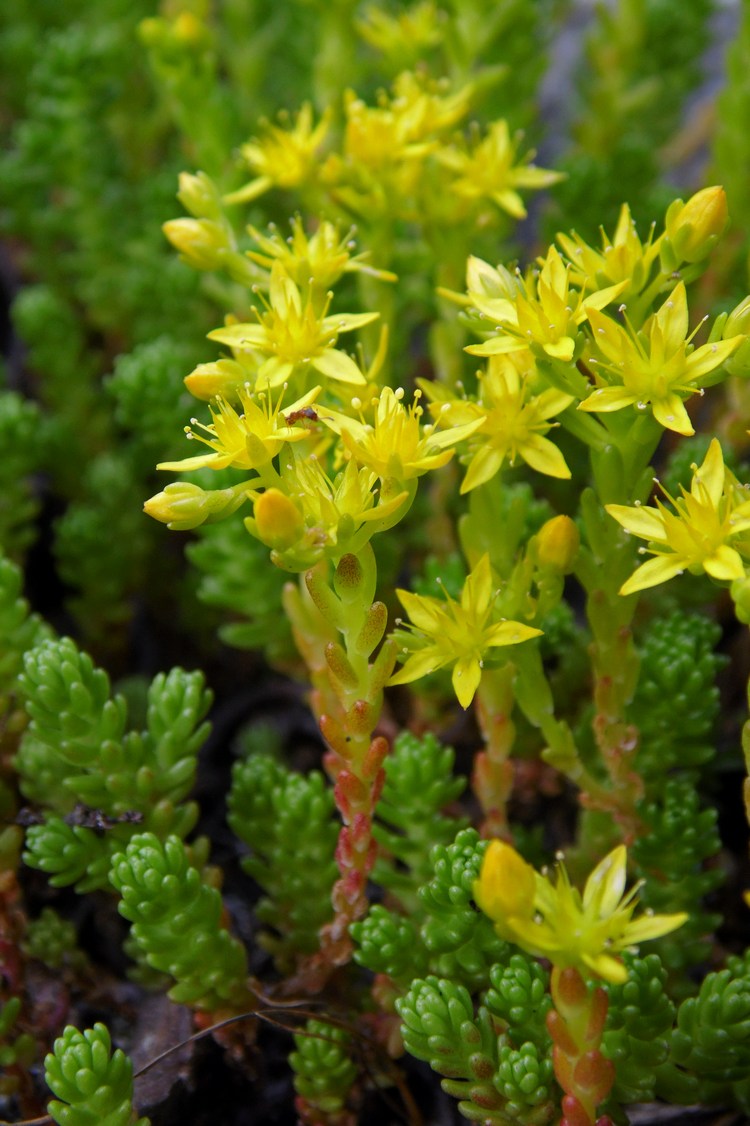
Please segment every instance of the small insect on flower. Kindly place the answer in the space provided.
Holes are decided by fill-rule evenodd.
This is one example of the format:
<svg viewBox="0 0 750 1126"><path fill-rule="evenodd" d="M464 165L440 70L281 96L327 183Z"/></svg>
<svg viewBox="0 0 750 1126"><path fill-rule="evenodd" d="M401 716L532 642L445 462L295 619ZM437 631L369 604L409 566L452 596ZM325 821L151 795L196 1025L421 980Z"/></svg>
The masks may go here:
<svg viewBox="0 0 750 1126"><path fill-rule="evenodd" d="M317 413L311 406L292 411L285 415L286 424L290 426L299 421L305 420L316 422L320 419Z"/></svg>

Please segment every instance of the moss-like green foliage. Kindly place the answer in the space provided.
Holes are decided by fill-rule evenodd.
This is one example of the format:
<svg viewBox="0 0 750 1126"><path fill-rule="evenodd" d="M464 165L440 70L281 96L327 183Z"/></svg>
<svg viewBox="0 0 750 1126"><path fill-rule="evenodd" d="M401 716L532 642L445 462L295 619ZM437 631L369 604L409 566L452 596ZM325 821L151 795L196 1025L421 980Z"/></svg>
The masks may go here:
<svg viewBox="0 0 750 1126"><path fill-rule="evenodd" d="M490 966L505 961L510 947L496 935L490 920L473 905L473 885L478 877L487 842L481 840L475 829L460 830L452 845L436 846L432 853L433 877L419 892L420 908L428 914L422 928L422 938L430 955L430 963L433 973L451 978L474 989L487 986Z"/></svg>
<svg viewBox="0 0 750 1126"><path fill-rule="evenodd" d="M468 1117L479 1119L487 1115L487 1121L504 1121L490 1117L492 1111L502 1109L505 1100L495 1088L492 1081L497 1065L497 1040L488 1011L482 1010L476 1017L471 996L466 988L449 980L432 976L415 980L407 994L395 1003L402 1021L402 1033L406 1049L413 1055L428 1062L433 1069L446 1078L442 1085L449 1093L462 1100L458 1108Z"/></svg>
<svg viewBox="0 0 750 1126"><path fill-rule="evenodd" d="M490 971L490 979L492 986L485 995L485 1004L493 1016L500 1019L505 1025L512 1044L518 1047L530 1042L540 1049L542 1055L550 1049L551 1041L545 1025L546 1016L553 1005L549 993L549 975L538 962L521 951L517 951L503 964L495 964Z"/></svg>
<svg viewBox="0 0 750 1126"><path fill-rule="evenodd" d="M294 1035L295 1049L289 1056L289 1061L294 1073L294 1086L298 1096L297 1108L303 1121L313 1123L335 1121L337 1116L344 1110L347 1098L357 1075L357 1068L351 1057L351 1037L345 1030L322 1021L310 1019L306 1024L303 1032Z"/></svg>
<svg viewBox="0 0 750 1126"><path fill-rule="evenodd" d="M714 731L719 709L719 696L715 678L727 660L715 651L721 632L716 623L705 617L695 614L675 613L666 618L657 618L650 624L641 648L641 671L631 713L637 718L641 739L635 766L647 782L663 777L676 768L684 770L701 767L715 755Z"/></svg>
<svg viewBox="0 0 750 1126"><path fill-rule="evenodd" d="M678 1010L676 1027L672 1031L669 1060L657 1073L656 1094L676 1102L700 1102L711 1104L737 1100L742 1106L747 1107L747 1078L750 1065L750 977L740 960L732 960L732 968L708 974L702 983L698 994L683 1001Z"/></svg>
<svg viewBox="0 0 750 1126"><path fill-rule="evenodd" d="M12 1094L18 1087L18 1076L11 1073L10 1069L14 1067L27 1068L33 1063L37 1052L37 1046L33 1036L26 1032L15 1033L15 1026L21 1011L21 999L15 995L0 1005L0 1068L5 1073L0 1076L0 1095Z"/></svg>
<svg viewBox="0 0 750 1126"><path fill-rule="evenodd" d="M0 635L2 639L2 648L0 652L0 701L0 712L7 708L7 697L14 692L16 678L22 667L24 653L50 636L52 630L36 615L30 613L28 604L22 596L22 573L16 565L0 554Z"/></svg>
<svg viewBox="0 0 750 1126"><path fill-rule="evenodd" d="M227 1006L241 1012L247 1004L249 996L246 984L247 960L244 946L225 929L222 921L223 905L219 891L203 883L200 871L192 865L185 845L178 837L170 837L163 843L154 834L144 833L133 837L124 852L115 856L110 876L112 883L121 896L120 913L132 922L131 934L150 966L171 976L176 981L168 993L172 1000L209 1010Z"/></svg>
<svg viewBox="0 0 750 1126"><path fill-rule="evenodd" d="M13 392L4 391L0 393L0 448L3 452L0 468L0 548L9 555L18 558L34 539L32 522L38 510L38 504L31 487L29 475L40 468L40 453L44 448L40 410L36 405Z"/></svg>
<svg viewBox="0 0 750 1126"><path fill-rule="evenodd" d="M132 1066L126 1055L119 1049L112 1052L109 1032L103 1024L97 1024L81 1033L72 1026L66 1027L62 1036L55 1041L53 1051L45 1058L45 1080L57 1098L49 1103L48 1112L60 1126L149 1126L149 1119L138 1117L133 1105L133 1089Z"/></svg>
<svg viewBox="0 0 750 1126"><path fill-rule="evenodd" d="M229 800L229 822L233 830L253 852L242 860L244 869L257 880L266 893L256 909L257 917L269 928L258 937L261 944L273 953L278 965L289 970L298 955L309 954L318 948L318 931L331 917L331 892L338 873L334 853L339 831L332 795L319 771L304 776L288 770L268 755L256 754L235 765Z"/></svg>
<svg viewBox="0 0 750 1126"><path fill-rule="evenodd" d="M114 413L115 421L128 435L129 448L136 451L138 464L150 475L156 462L180 457L184 447L184 436L181 431L195 404L183 386L184 375L197 360L187 342L178 335L163 334L154 339L140 344L130 352L117 357L113 371L105 386L115 405Z"/></svg>
<svg viewBox="0 0 750 1126"><path fill-rule="evenodd" d="M111 646L120 641L126 626L132 618L131 598L144 584L149 553L154 547L153 527L143 518L142 507L143 486L135 472L131 450L125 449L100 455L89 464L84 477L81 497L70 505L55 527L55 553L61 577L74 593L68 600L68 607L75 616L84 635Z"/></svg>
<svg viewBox="0 0 750 1126"><path fill-rule="evenodd" d="M714 807L701 808L700 796L686 777L675 776L667 781L661 797L641 803L637 810L647 828L634 842L632 853L638 875L647 879L641 898L644 906L660 913L689 911L689 919L679 930L656 941L652 947L668 969L677 971L704 961L710 950L710 936L720 919L718 915L706 911L703 902L705 896L723 881L720 868L704 867L705 862L718 854L721 844L717 828L717 815Z"/></svg>
<svg viewBox="0 0 750 1126"><path fill-rule="evenodd" d="M27 830L23 858L27 865L46 873L53 888L72 885L80 894L107 887L109 872L113 856L123 848L134 830L119 825L102 835L85 826L70 824L60 816L48 815L42 824L32 826Z"/></svg>
<svg viewBox="0 0 750 1126"><path fill-rule="evenodd" d="M236 647L261 649L272 662L290 658L294 651L289 620L280 611L282 590L289 576L278 568L269 565L267 548L248 534L241 520L227 520L213 525L205 525L197 531L198 540L188 546L187 554L200 573L198 596L205 604L222 611L222 623L217 630L223 642ZM216 488L215 473L209 487ZM224 620L228 613L231 621Z"/></svg>
<svg viewBox="0 0 750 1126"><path fill-rule="evenodd" d="M610 1100L620 1103L647 1102L654 1098L657 1068L667 1061L675 1007L665 991L666 973L657 954L649 954L642 958L626 954L625 958L628 968L628 980L621 985L604 984L609 1000L606 1028L603 1039L603 1052L616 1066L616 1079Z"/></svg>
<svg viewBox="0 0 750 1126"><path fill-rule="evenodd" d="M395 1003L402 1020L402 1033L407 1051L426 1062L443 1077L442 1087L459 1100L459 1111L470 1120L501 1124L520 1123L529 1125L550 1122L556 1112L552 1102L556 1088L550 1058L541 1058L534 1044L528 1043L516 1048L508 1043L504 1035L497 1036L489 1010L481 1007L476 1015L469 991L449 980L432 977L415 980L406 996Z"/></svg>
<svg viewBox="0 0 750 1126"><path fill-rule="evenodd" d="M465 818L445 815L442 811L459 797L465 786L465 780L453 775L454 750L440 744L430 732L419 738L405 731L396 739L393 750L384 763L386 779L376 813L375 838L387 854L376 862L373 879L396 894L406 908L414 909L417 890L433 872L431 856L433 846L449 844L466 822Z"/></svg>
<svg viewBox="0 0 750 1126"><path fill-rule="evenodd" d="M419 927L411 918L396 913L379 904L372 906L363 921L351 925L350 933L358 947L354 955L356 961L376 973L387 974L404 992L414 978L427 974L429 967L429 955L421 939Z"/></svg>
<svg viewBox="0 0 750 1126"><path fill-rule="evenodd" d="M194 783L197 754L209 730L203 720L211 699L200 674L177 669L155 677L148 691L147 730L126 732L127 710L123 696L111 696L109 678L69 639L44 642L27 654L20 684L32 722L23 739L17 760L21 788L26 797L49 810L45 823L28 829L26 862L52 874L52 882L58 885L76 883L81 891L107 886L107 873L112 855L124 846L139 824L163 838L169 834L186 835L196 823L197 806L185 800Z"/></svg>
<svg viewBox="0 0 750 1126"><path fill-rule="evenodd" d="M552 1061L548 1054L541 1053L535 1043L525 1042L518 1049L506 1044L498 1047L498 1066L494 1082L497 1088L507 1100L505 1112L509 1120L522 1126L538 1126L554 1120L556 1109L554 1102L557 1090Z"/></svg>
<svg viewBox="0 0 750 1126"><path fill-rule="evenodd" d="M63 967L82 967L86 962L86 955L78 949L76 927L71 921L63 918L52 907L44 907L37 918L29 922L23 942L23 951L26 956L37 959L52 969L59 969Z"/></svg>
<svg viewBox="0 0 750 1126"><path fill-rule="evenodd" d="M506 960L510 947L498 938L489 919L473 905L473 888L487 844L474 829L462 829L450 845L436 845L431 854L432 877L419 889L416 908L405 918L381 906L373 907L363 921L352 928L352 934L359 946L355 959L375 972L388 974L402 988L415 976L429 972L461 983L472 990L488 986L491 965Z"/></svg>

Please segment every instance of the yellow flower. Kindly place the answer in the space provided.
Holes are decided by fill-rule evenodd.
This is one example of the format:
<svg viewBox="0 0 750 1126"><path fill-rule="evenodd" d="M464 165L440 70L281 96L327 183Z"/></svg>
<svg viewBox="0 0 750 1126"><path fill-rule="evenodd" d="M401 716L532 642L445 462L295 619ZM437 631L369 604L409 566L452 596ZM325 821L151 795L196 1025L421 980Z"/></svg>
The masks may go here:
<svg viewBox="0 0 750 1126"><path fill-rule="evenodd" d="M590 311L601 309L621 293L627 283L621 283L598 290L585 297L582 292L570 291L570 268L566 266L555 247L550 247L539 276L528 276L521 290L513 299L494 298L488 308L478 302L478 309L497 321L500 334L481 344L468 346L465 351L475 355L490 356L535 346L554 359L569 361L573 359L576 349L578 326L588 318Z"/></svg>
<svg viewBox="0 0 750 1126"><path fill-rule="evenodd" d="M514 218L523 219L527 213L518 190L523 188L537 190L551 185L564 178L563 174L539 168L532 164L533 153L529 153L516 163L518 140L511 138L507 122L500 119L490 125L487 136L478 142L470 152L455 146L443 148L437 154L438 162L457 175L451 186L451 191L460 197L472 201L490 200Z"/></svg>
<svg viewBox="0 0 750 1126"><path fill-rule="evenodd" d="M421 60L425 51L440 44L443 40L445 20L443 12L436 8L434 0L422 0L408 10L392 16L377 6L371 5L366 8L362 18L354 22L361 38L371 46L380 51L395 65L402 65Z"/></svg>
<svg viewBox="0 0 750 1126"><path fill-rule="evenodd" d="M620 594L627 595L662 583L687 569L693 573L705 572L721 582L744 578L745 570L741 554L731 541L740 539L750 528L750 500L742 500L745 495L725 468L721 447L717 439L713 439L701 467L694 466L690 493L683 488L681 497L673 499L666 494L673 507L672 512L657 500L656 507L607 505L606 511L629 532L648 542L649 547L640 549L656 556L642 565L621 588ZM749 545L739 542L745 552Z"/></svg>
<svg viewBox="0 0 750 1126"><path fill-rule="evenodd" d="M340 434L349 456L360 465L367 466L383 480L390 478L403 482L417 477L448 462L454 453L451 447L475 431L481 424L480 418L438 433L432 425L421 426L422 408L419 404L420 392L416 392L411 406L407 409L403 404L404 390L385 387L375 402L374 424L370 424L350 417L333 410L327 410L325 422Z"/></svg>
<svg viewBox="0 0 750 1126"><path fill-rule="evenodd" d="M470 85L452 94L442 95L437 83L407 71L398 76L394 83L392 97L381 92L377 107L369 107L350 90L345 96L346 125L344 143L345 159L371 169L382 169L409 160L422 157L435 148L437 135L454 126L468 111L472 90Z"/></svg>
<svg viewBox="0 0 750 1126"><path fill-rule="evenodd" d="M570 471L559 449L544 436L554 424L547 420L569 407L574 397L551 387L535 395L529 389L528 381L519 371L515 361L517 353L512 356L490 356L487 372L480 376L479 397L477 401L465 400L438 401L431 406L432 413L442 423L447 421L455 425L480 419L480 426L469 439L470 461L461 489L463 494L490 480L507 460L512 467L519 457L538 472L560 478L570 478Z"/></svg>
<svg viewBox="0 0 750 1126"><path fill-rule="evenodd" d="M305 429L288 424L287 417L280 411L283 393L273 405L269 394L252 395L245 387L238 392L243 413L238 413L227 401L218 398L215 408L211 407L212 422L206 426L193 418L191 427L186 427L187 438L200 441L213 452L173 462L158 463L157 469L183 472L205 467L216 470L228 467L246 469L261 467L273 459L287 442L297 442L309 436ZM310 408L320 391L319 385L286 408L288 417ZM192 427L201 428L208 437L198 434Z"/></svg>
<svg viewBox="0 0 750 1126"><path fill-rule="evenodd" d="M653 264L658 258L661 239L653 240L653 226L646 242L641 242L627 204L623 203L612 239L602 230L602 251L594 249L574 232L569 234L559 233L556 237L570 264L574 283L582 288L595 289L623 282L628 283L622 294L624 300L632 293L639 293L646 284Z"/></svg>
<svg viewBox="0 0 750 1126"><path fill-rule="evenodd" d="M492 575L489 556L485 553L465 581L459 603L449 597L444 600L418 595L400 589L396 592L411 621L411 634L399 633L398 637L408 656L403 668L389 680L390 685L410 683L442 667L453 665L452 683L459 702L464 709L469 706L478 688L486 652L495 647L514 645L541 634L540 630L510 620L492 621L496 593L492 588Z"/></svg>
<svg viewBox="0 0 750 1126"><path fill-rule="evenodd" d="M327 378L361 386L366 380L354 360L336 347L339 334L363 327L378 318L378 313L326 315L331 294L323 310L318 313L310 294L303 304L299 288L287 274L280 262L274 261L271 272L268 306L265 312L258 314L258 323L232 323L209 333L209 338L232 347L251 350L267 357L258 369L256 383L257 387L278 386L288 379L295 369L312 367Z"/></svg>
<svg viewBox="0 0 750 1126"><path fill-rule="evenodd" d="M509 845L494 839L487 848L473 894L478 905L493 921L500 937L517 945L534 956L547 958L560 969L571 966L618 984L627 981L627 969L616 954L641 942L660 937L682 925L688 917L685 913L666 915L645 915L633 920L638 885L625 895L627 853L624 846L617 847L600 862L587 879L583 894L571 886L565 866L558 865L556 881L539 874Z"/></svg>
<svg viewBox="0 0 750 1126"><path fill-rule="evenodd" d="M635 404L641 411L649 404L657 421L667 429L686 435L695 433L682 400L697 391L707 375L715 371L745 339L744 334L693 349L691 340L694 333L688 335L688 309L684 283L680 282L639 334L594 310L589 316L593 345L599 356L591 356L587 362L613 383L595 390L579 405L579 409L590 412L612 412Z"/></svg>
<svg viewBox="0 0 750 1126"><path fill-rule="evenodd" d="M329 221L321 221L312 235L307 236L301 218L291 220L292 236L286 240L274 228L269 235L264 235L251 225L248 229L261 251L247 251L249 258L268 270L272 269L274 261L279 261L288 277L301 289L307 286L325 292L338 281L344 273L363 272L386 281L396 281L394 273L377 269L367 263L368 253L352 256L353 243L351 230L342 238L338 227Z"/></svg>
<svg viewBox="0 0 750 1126"><path fill-rule="evenodd" d="M423 194L424 161L440 145L440 136L459 121L468 111L473 89L470 85L454 93L444 93L444 86L425 76L421 77L407 71L398 76L393 85L393 95L381 92L376 107L369 106L351 89L343 95L346 120L342 153L331 153L321 172L321 178L329 187L336 202L371 221L373 214L385 214L419 220L421 207L416 198Z"/></svg>
<svg viewBox="0 0 750 1126"><path fill-rule="evenodd" d="M317 165L320 150L327 133L331 116L330 110L324 113L317 125L313 127L313 113L311 103L305 102L301 108L293 125L289 129L263 122L264 134L261 138L255 138L241 147L241 154L252 170L259 174L251 182L224 197L224 203L250 202L273 187L289 189L298 187L311 177Z"/></svg>

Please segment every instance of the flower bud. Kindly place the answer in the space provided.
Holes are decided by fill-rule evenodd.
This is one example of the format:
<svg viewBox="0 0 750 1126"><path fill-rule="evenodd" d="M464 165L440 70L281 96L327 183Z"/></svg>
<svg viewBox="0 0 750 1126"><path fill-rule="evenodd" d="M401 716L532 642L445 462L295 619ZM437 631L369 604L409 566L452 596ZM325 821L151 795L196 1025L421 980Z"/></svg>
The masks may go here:
<svg viewBox="0 0 750 1126"><path fill-rule="evenodd" d="M740 579L736 579L731 583L730 592L738 620L744 624L750 624L750 577L746 576Z"/></svg>
<svg viewBox="0 0 750 1126"><path fill-rule="evenodd" d="M221 490L205 490L193 483L178 481L167 485L163 491L150 498L144 505L144 511L173 530L191 530L206 522L214 522L233 513L247 498L248 494L244 485L240 485Z"/></svg>
<svg viewBox="0 0 750 1126"><path fill-rule="evenodd" d="M177 197L187 211L196 218L203 218L213 220L219 220L221 216L220 194L210 177L203 172L193 174L182 171L179 176L179 188Z"/></svg>
<svg viewBox="0 0 750 1126"><path fill-rule="evenodd" d="M699 262L707 256L726 228L728 220L726 194L721 186L713 186L697 192L685 203L676 199L667 210L665 218L665 233L676 262Z"/></svg>
<svg viewBox="0 0 750 1126"><path fill-rule="evenodd" d="M747 335L750 331L750 295L748 295L728 314L722 329L722 339L729 339L738 334Z"/></svg>
<svg viewBox="0 0 750 1126"><path fill-rule="evenodd" d="M165 235L170 242L180 253L185 261L195 268L208 270L217 268L221 263L220 252L230 249L226 232L222 226L208 219L200 219L179 218L165 222L162 227Z"/></svg>
<svg viewBox="0 0 750 1126"><path fill-rule="evenodd" d="M537 558L540 566L554 570L562 574L568 574L572 569L580 547L580 534L574 521L566 515L558 515L545 523L536 536Z"/></svg>
<svg viewBox="0 0 750 1126"><path fill-rule="evenodd" d="M206 520L210 513L208 502L209 494L197 485L186 482L175 482L166 486L164 490L145 502L144 511L153 518L168 525L172 530L187 530L200 526Z"/></svg>
<svg viewBox="0 0 750 1126"><path fill-rule="evenodd" d="M296 544L304 532L304 519L292 500L278 489L270 487L256 499L254 510L254 515L258 537L268 546L279 551L287 550Z"/></svg>
<svg viewBox="0 0 750 1126"><path fill-rule="evenodd" d="M195 398L207 402L219 397L228 401L236 399L238 390L248 381L248 371L237 361L225 358L217 361L198 365L184 380L185 386Z"/></svg>

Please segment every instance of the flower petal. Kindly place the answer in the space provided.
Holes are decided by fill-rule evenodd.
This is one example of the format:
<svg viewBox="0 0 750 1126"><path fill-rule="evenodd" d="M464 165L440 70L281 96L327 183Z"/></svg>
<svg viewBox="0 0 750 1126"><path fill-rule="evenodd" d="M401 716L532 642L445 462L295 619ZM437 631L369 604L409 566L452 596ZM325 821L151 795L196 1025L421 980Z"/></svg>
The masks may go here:
<svg viewBox="0 0 750 1126"><path fill-rule="evenodd" d="M353 360L343 352L336 349L326 349L317 356L313 357L311 362L313 367L327 377L351 385L363 385L367 382L365 377Z"/></svg>
<svg viewBox="0 0 750 1126"><path fill-rule="evenodd" d="M484 647L491 647L518 644L537 636L541 636L543 631L516 621L504 621L496 624L485 631L482 641Z"/></svg>
<svg viewBox="0 0 750 1126"><path fill-rule="evenodd" d="M654 417L664 428L686 436L692 436L695 432L684 404L677 394L673 394L664 399L658 399L652 400L652 410Z"/></svg>
<svg viewBox="0 0 750 1126"><path fill-rule="evenodd" d="M460 658L456 663L452 676L452 683L457 698L461 706L466 710L471 703L481 680L482 671L478 658L474 657Z"/></svg>
<svg viewBox="0 0 750 1126"><path fill-rule="evenodd" d="M435 646L431 646L410 656L399 672L395 673L386 683L390 686L409 683L418 680L442 667L448 662L439 655Z"/></svg>
<svg viewBox="0 0 750 1126"><path fill-rule="evenodd" d="M738 551L723 543L717 547L712 554L704 560L703 567L707 574L720 581L729 581L743 578L745 574L745 569Z"/></svg>
<svg viewBox="0 0 750 1126"><path fill-rule="evenodd" d="M634 404L637 400L637 396L628 391L622 386L611 386L596 389L584 400L579 404L578 409L589 412L612 412Z"/></svg>
<svg viewBox="0 0 750 1126"><path fill-rule="evenodd" d="M649 588L667 581L684 571L685 567L685 560L680 556L664 554L648 561L638 568L630 578L621 586L619 594L625 596L640 590Z"/></svg>
<svg viewBox="0 0 750 1126"><path fill-rule="evenodd" d="M625 530L643 539L653 542L665 542L665 531L663 518L658 509L645 506L626 506L615 504L607 504L605 509Z"/></svg>
<svg viewBox="0 0 750 1126"><path fill-rule="evenodd" d="M531 435L528 440L519 447L520 454L530 467L541 473L561 479L567 479L571 478L571 472L561 452L554 443L539 435Z"/></svg>

